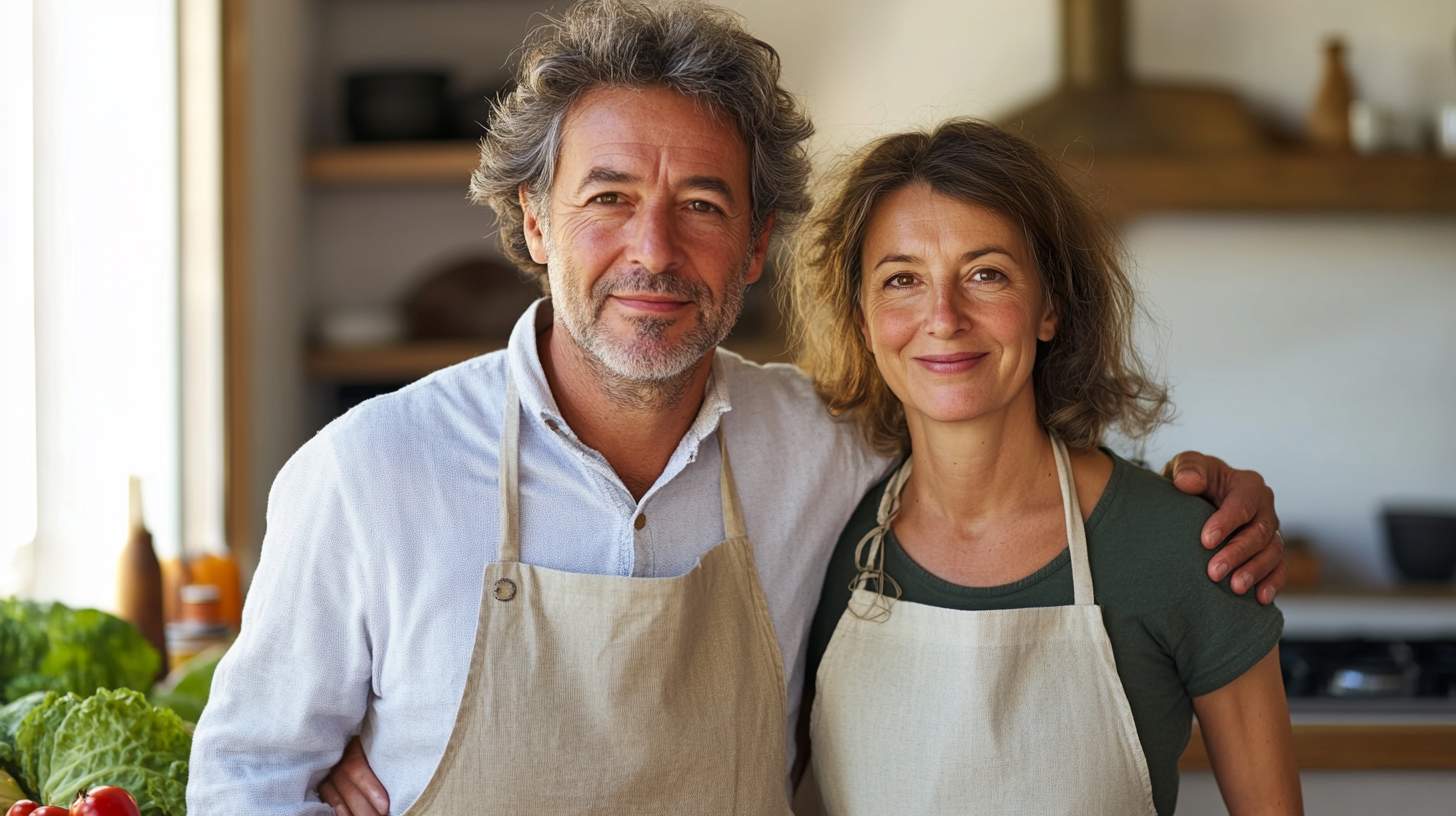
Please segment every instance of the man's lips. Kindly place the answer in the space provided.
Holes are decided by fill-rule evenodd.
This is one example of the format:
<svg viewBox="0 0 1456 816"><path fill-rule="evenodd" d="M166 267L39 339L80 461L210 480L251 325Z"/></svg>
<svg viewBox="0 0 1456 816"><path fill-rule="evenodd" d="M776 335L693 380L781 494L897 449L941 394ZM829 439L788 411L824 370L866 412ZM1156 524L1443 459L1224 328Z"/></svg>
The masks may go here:
<svg viewBox="0 0 1456 816"><path fill-rule="evenodd" d="M962 352L960 353L924 355L914 356L914 360L928 370L937 373L957 373L969 370L974 367L989 354L985 352Z"/></svg>
<svg viewBox="0 0 1456 816"><path fill-rule="evenodd" d="M684 300L673 296L650 294L614 294L610 297L621 305L633 310L656 313L670 313L691 304L691 300Z"/></svg>

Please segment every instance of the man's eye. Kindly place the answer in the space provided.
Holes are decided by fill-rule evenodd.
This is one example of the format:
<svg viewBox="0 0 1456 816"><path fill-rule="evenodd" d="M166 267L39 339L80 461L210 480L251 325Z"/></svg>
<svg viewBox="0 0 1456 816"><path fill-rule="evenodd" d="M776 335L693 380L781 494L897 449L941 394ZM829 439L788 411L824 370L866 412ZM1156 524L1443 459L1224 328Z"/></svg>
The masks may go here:
<svg viewBox="0 0 1456 816"><path fill-rule="evenodd" d="M708 202L700 200L690 202L689 207L692 211L702 213L709 213L717 210L716 206Z"/></svg>
<svg viewBox="0 0 1456 816"><path fill-rule="evenodd" d="M615 204L619 202L619 198L618 194L612 193L605 193L593 197L592 200L594 203L607 204Z"/></svg>

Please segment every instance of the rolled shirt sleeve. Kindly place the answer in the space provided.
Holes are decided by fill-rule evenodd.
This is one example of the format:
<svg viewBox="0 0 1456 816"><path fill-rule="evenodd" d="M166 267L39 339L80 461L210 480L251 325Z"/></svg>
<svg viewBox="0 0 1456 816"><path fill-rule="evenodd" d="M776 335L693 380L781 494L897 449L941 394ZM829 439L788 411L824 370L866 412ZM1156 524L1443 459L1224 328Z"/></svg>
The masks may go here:
<svg viewBox="0 0 1456 816"><path fill-rule="evenodd" d="M269 497L267 533L245 607L241 634L217 669L209 702L197 726L191 756L187 803L192 814L331 814L330 808L320 802L315 790L365 716L371 693L371 651L364 605L370 593L356 548L355 528L342 493L339 469L328 434L321 434L304 446L279 473Z"/></svg>

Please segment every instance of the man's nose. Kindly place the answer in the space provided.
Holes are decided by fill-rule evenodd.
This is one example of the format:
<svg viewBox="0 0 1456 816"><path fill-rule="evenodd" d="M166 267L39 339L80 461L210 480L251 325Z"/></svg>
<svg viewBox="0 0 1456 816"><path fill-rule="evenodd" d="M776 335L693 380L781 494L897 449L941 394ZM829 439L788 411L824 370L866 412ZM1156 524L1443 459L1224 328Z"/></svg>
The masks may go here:
<svg viewBox="0 0 1456 816"><path fill-rule="evenodd" d="M669 271L675 267L679 251L677 229L673 207L668 203L651 202L640 208L633 220L633 227L629 248L630 260L653 274Z"/></svg>

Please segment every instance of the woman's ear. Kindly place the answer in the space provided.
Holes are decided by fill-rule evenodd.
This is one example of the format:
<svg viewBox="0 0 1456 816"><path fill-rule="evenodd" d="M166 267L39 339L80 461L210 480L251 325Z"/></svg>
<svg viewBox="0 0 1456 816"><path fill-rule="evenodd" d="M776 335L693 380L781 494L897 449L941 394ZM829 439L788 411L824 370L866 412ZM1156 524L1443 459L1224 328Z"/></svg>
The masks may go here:
<svg viewBox="0 0 1456 816"><path fill-rule="evenodd" d="M1037 334L1038 341L1050 342L1055 336L1058 323L1058 317L1051 298L1046 298L1044 310Z"/></svg>
<svg viewBox="0 0 1456 816"><path fill-rule="evenodd" d="M549 262L542 227L533 207L530 196L524 184L518 188L518 198L522 211L522 227L531 259L539 264L545 265Z"/></svg>

